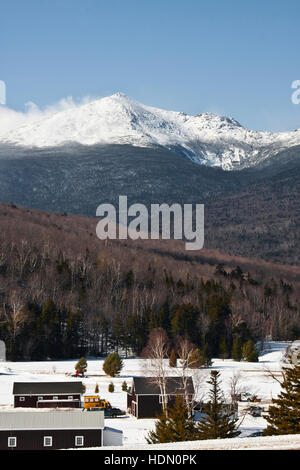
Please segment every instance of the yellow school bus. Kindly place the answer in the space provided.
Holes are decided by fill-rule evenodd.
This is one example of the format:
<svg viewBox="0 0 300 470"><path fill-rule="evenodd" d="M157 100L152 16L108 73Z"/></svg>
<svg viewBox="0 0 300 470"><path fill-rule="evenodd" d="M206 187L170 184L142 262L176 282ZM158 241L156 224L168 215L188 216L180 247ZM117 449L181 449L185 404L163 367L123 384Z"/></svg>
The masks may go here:
<svg viewBox="0 0 300 470"><path fill-rule="evenodd" d="M90 395L88 396L84 396L84 407L85 409L98 408L105 408L110 409L111 407L110 403L107 401L103 399L101 399L99 395Z"/></svg>

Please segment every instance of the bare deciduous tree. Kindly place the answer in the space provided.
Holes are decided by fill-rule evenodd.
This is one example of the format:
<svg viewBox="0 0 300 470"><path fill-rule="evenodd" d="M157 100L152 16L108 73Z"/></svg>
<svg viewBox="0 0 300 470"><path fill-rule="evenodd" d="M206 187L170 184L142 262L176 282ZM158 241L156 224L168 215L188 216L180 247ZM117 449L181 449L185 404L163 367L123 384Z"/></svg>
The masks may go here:
<svg viewBox="0 0 300 470"><path fill-rule="evenodd" d="M149 363L148 370L153 376L153 380L159 387L162 399L162 405L163 409L167 414L167 400L166 379L168 375L168 367L167 360L170 348L169 340L167 335L164 329L160 328L156 328L150 333L149 338L147 345L142 352L141 356L149 359Z"/></svg>
<svg viewBox="0 0 300 470"><path fill-rule="evenodd" d="M179 368L177 369L178 373L182 380L184 397L185 402L187 407L190 412L192 408L195 399L196 389L192 395L189 386L189 377L191 377L191 369L198 369L198 357L196 353L198 348L186 337L178 337L176 342L177 344L177 354L179 361ZM194 390L195 388L195 380L194 382ZM200 387L200 380L199 385Z"/></svg>
<svg viewBox="0 0 300 470"><path fill-rule="evenodd" d="M16 341L15 340L26 320L26 316L22 308L22 304L21 303L20 298L16 292L12 291L9 296L9 302L10 308L5 302L2 307L2 312L3 322L7 328L12 341Z"/></svg>
<svg viewBox="0 0 300 470"><path fill-rule="evenodd" d="M245 391L245 385L243 384L242 377L240 371L234 371L232 375L228 380L227 382L229 387L230 398L232 405L236 404L239 399L240 395Z"/></svg>

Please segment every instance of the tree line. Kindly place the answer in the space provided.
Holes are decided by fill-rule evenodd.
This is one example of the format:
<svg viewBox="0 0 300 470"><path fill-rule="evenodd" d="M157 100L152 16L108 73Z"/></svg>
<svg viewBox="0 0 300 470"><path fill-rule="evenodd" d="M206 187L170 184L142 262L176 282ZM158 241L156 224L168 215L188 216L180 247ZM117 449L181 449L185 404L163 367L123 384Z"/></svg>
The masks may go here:
<svg viewBox="0 0 300 470"><path fill-rule="evenodd" d="M114 351L127 355L140 355L147 344L151 331L159 327L165 331L170 343L175 348L178 336L186 336L197 348L204 361L212 357L257 360L254 344L269 338L276 340L294 340L300 336L299 284L294 282L267 276L262 271L244 272L239 266L230 267L218 264L214 267L204 263L173 259L167 254L153 255L153 253L115 244L102 244L99 250L86 248L80 250L71 246L67 249L48 241L32 242L24 240L12 241L2 237L0 241L0 338L6 342L8 359L59 359L80 357L84 355L105 356Z"/></svg>

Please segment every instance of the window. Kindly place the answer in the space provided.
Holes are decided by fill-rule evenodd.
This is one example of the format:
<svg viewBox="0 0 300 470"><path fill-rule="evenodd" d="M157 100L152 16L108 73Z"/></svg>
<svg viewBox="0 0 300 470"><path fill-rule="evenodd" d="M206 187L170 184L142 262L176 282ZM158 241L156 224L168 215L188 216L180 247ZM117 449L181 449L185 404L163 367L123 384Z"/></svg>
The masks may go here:
<svg viewBox="0 0 300 470"><path fill-rule="evenodd" d="M42 401L43 399L43 397L38 397L38 401Z"/></svg>
<svg viewBox="0 0 300 470"><path fill-rule="evenodd" d="M19 401L25 401L25 397L19 397Z"/></svg>
<svg viewBox="0 0 300 470"><path fill-rule="evenodd" d="M73 400L73 396L68 396L68 400Z"/></svg>
<svg viewBox="0 0 300 470"><path fill-rule="evenodd" d="M53 396L53 400L57 400L56 401L58 400L58 396Z"/></svg>
<svg viewBox="0 0 300 470"><path fill-rule="evenodd" d="M82 436L75 436L75 445L78 446L83 446L84 442L84 437Z"/></svg>
<svg viewBox="0 0 300 470"><path fill-rule="evenodd" d="M17 443L17 438L15 437L9 437L8 440L8 447L16 447Z"/></svg>
<svg viewBox="0 0 300 470"><path fill-rule="evenodd" d="M52 445L52 436L44 436L44 446L47 447L51 447Z"/></svg>

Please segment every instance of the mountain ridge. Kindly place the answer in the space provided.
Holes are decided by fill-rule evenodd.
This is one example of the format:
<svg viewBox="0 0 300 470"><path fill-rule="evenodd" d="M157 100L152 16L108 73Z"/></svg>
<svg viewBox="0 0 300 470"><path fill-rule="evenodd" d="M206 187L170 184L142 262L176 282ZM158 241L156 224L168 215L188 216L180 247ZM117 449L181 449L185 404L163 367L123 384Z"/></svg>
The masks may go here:
<svg viewBox="0 0 300 470"><path fill-rule="evenodd" d="M203 113L193 116L181 112L165 110L141 104L122 93L117 94L64 110L30 124L20 127L1 136L0 144L29 148L38 148L59 147L69 144L79 144L88 146L117 144L122 145L130 145L138 147L151 147L160 146L177 153L191 160L195 163L229 170L249 168L254 167L271 158L276 153L300 144L300 129L290 132L275 133L263 131L254 131L246 128L233 118L210 113Z"/></svg>
<svg viewBox="0 0 300 470"><path fill-rule="evenodd" d="M291 149L278 155L279 164L263 168L252 168L239 171L226 172L221 169L194 164L191 160L184 158L161 147L155 149L116 145L107 146L81 147L71 146L67 148L30 151L20 150L20 155L13 154L11 158L5 158L5 150L0 159L0 201L48 211L95 216L98 205L102 203L110 203L117 206L119 195L127 195L129 205L139 202L149 207L154 203L205 204L205 248L225 250L228 254L256 257L299 265L299 243L300 145L295 152Z"/></svg>

